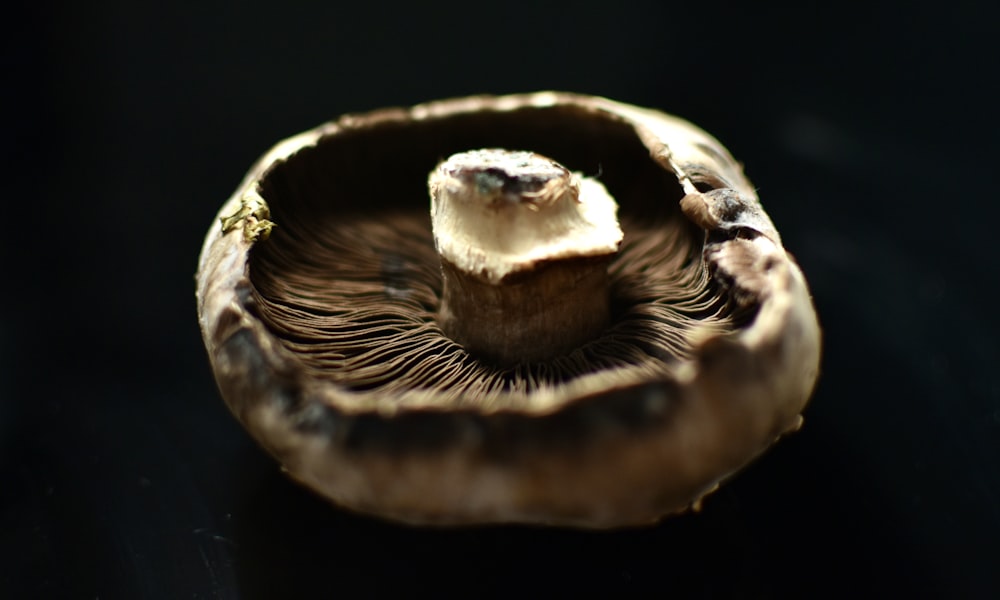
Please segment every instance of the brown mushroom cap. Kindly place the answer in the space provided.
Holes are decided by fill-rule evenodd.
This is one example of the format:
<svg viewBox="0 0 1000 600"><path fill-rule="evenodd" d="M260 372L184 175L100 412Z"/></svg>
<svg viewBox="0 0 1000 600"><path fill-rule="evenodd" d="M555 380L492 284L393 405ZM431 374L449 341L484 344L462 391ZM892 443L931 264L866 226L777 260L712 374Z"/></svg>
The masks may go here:
<svg viewBox="0 0 1000 600"><path fill-rule="evenodd" d="M258 162L220 212L204 243L196 279L201 330L222 395L242 424L295 478L344 507L411 523L432 524L523 522L610 528L647 523L690 506L786 432L797 428L819 370L819 330L805 282L736 162L715 139L678 118L600 98L554 93L501 97L474 97L345 117L280 143ZM597 177L618 202L624 241L609 269L613 313L606 331L580 347L551 358L501 367L476 358L442 333L435 318L441 293L441 273L428 218L427 175L441 160L457 152L494 147L534 151L553 158L570 169Z"/></svg>

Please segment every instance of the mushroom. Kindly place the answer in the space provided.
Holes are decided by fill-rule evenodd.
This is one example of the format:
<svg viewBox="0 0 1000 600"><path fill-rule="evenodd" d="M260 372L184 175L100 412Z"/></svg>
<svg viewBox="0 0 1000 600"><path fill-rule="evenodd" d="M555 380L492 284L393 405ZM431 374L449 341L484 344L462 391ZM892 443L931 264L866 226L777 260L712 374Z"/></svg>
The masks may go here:
<svg viewBox="0 0 1000 600"><path fill-rule="evenodd" d="M291 476L344 508L413 524L450 525L507 522L598 528L644 525L693 506L787 431L796 430L818 375L820 330L803 275L787 252L741 168L717 140L677 117L596 97L549 92L499 97L474 97L346 116L278 144L254 166L218 215L204 242L196 278L200 326L221 394L234 415Z"/></svg>

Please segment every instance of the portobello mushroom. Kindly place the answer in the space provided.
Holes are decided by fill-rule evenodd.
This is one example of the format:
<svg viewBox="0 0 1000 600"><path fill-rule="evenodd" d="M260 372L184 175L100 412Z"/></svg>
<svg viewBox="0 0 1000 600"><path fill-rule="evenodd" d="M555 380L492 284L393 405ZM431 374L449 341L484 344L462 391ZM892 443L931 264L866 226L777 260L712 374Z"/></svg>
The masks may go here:
<svg viewBox="0 0 1000 600"><path fill-rule="evenodd" d="M279 143L252 168L208 232L196 274L199 322L223 400L255 439L297 480L345 508L412 524L445 525L512 522L595 528L643 525L694 505L783 434L798 428L820 366L820 331L806 283L739 166L719 141L679 118L602 98L546 92L502 97L470 97L344 117Z"/></svg>

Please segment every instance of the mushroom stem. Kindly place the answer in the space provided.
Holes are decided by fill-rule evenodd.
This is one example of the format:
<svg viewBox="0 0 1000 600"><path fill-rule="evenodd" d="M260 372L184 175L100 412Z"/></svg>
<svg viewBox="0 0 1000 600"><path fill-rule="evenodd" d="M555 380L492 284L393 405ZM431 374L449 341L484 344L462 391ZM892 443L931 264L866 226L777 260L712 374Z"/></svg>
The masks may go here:
<svg viewBox="0 0 1000 600"><path fill-rule="evenodd" d="M607 268L618 249L623 235L616 218L617 204L598 181L581 177L548 158L528 152L487 149L456 154L440 164L429 176L432 224L443 275L443 291L438 320L445 334L479 358L502 365L543 360L567 353L598 335L608 324L610 309Z"/></svg>

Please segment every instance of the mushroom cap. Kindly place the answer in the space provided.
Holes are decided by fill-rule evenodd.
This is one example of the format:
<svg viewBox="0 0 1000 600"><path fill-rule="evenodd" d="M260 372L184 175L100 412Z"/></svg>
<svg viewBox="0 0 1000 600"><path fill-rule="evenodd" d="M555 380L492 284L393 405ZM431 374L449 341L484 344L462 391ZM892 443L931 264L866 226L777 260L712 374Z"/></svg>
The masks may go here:
<svg viewBox="0 0 1000 600"><path fill-rule="evenodd" d="M682 119L598 97L548 92L500 97L473 97L347 116L281 142L257 162L220 211L205 240L196 277L199 322L221 394L234 415L294 478L343 507L408 523L443 525L514 522L602 528L647 524L691 506L787 432L797 429L818 374L821 336L807 286L737 162L717 140ZM442 159L457 152L492 147L537 151L575 170L598 176L619 204L625 238L610 271L617 309L606 334L567 356L500 369L484 365L441 334L433 319L440 275L427 214L426 176Z"/></svg>

